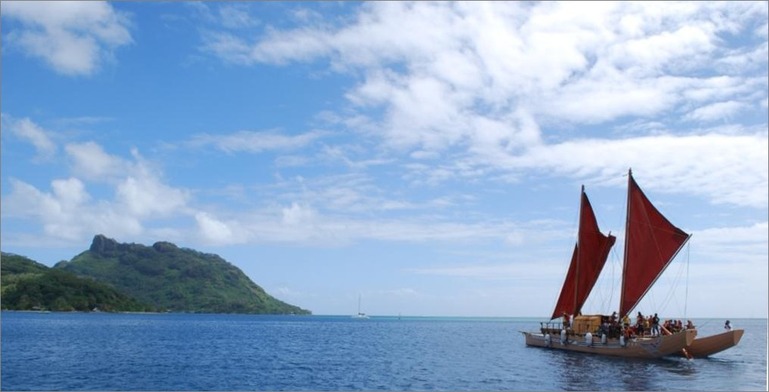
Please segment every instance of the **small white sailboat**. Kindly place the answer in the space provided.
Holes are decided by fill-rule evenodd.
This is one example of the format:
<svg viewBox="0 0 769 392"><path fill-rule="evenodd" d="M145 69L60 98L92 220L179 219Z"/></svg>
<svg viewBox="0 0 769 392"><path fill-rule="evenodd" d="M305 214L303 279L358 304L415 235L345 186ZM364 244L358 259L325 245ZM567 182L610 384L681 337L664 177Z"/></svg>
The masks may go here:
<svg viewBox="0 0 769 392"><path fill-rule="evenodd" d="M352 318L357 319L368 319L369 317L366 313L362 312L361 311L361 297L359 294L358 306L358 310L357 314L353 315Z"/></svg>

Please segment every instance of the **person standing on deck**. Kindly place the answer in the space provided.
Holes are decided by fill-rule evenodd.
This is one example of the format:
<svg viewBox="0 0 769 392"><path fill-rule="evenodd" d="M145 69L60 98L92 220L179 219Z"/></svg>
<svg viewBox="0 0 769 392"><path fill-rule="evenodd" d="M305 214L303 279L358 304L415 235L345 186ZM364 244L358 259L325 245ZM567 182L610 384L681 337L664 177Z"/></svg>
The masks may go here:
<svg viewBox="0 0 769 392"><path fill-rule="evenodd" d="M651 328L652 336L658 336L660 335L659 322L660 321L658 317L657 313L655 313L652 319L652 326Z"/></svg>

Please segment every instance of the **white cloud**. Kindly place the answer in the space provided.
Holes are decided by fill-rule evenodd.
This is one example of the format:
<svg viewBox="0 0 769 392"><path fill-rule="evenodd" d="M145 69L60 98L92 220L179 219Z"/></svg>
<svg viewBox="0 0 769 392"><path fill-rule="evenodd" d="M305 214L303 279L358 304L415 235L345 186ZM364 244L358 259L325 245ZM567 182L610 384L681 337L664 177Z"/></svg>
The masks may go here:
<svg viewBox="0 0 769 392"><path fill-rule="evenodd" d="M132 39L128 29L129 24L127 16L114 10L111 4L104 2L72 1L47 2L43 1L12 1L3 3L3 18L21 22L18 28L11 30L4 38L8 45L19 47L31 56L42 59L58 73L71 76L90 75L96 72L104 61L111 59L113 51L117 48L131 43Z"/></svg>
<svg viewBox="0 0 769 392"><path fill-rule="evenodd" d="M592 78L581 78L557 90L548 91L539 98L550 103L532 109L549 121L562 121L566 123L596 124L610 121L625 116L651 117L667 110L677 102L677 94L681 82L675 78L637 78L613 69L608 69Z"/></svg>
<svg viewBox="0 0 769 392"><path fill-rule="evenodd" d="M138 218L159 218L185 212L187 202L189 195L186 190L173 187L163 183L161 175L140 154L135 148L131 151L133 162L105 153L99 145L91 142L78 145L68 145L67 149L74 161L74 173L80 173L93 180L107 182L115 187L115 202L123 208L128 215Z"/></svg>
<svg viewBox="0 0 769 392"><path fill-rule="evenodd" d="M252 27L260 23L251 16L240 4L226 4L219 8L219 19L224 26L228 28L235 29Z"/></svg>
<svg viewBox="0 0 769 392"><path fill-rule="evenodd" d="M546 225L531 223L519 227L515 223L506 221L476 221L463 222L448 220L438 220L431 216L411 215L399 218L371 217L345 214L346 211L336 210L322 213L305 204L292 203L290 207L283 207L277 216L269 207L252 213L240 214L234 219L248 236L248 241L257 243L270 242L283 242L334 247L366 240L418 243L434 242L461 243L495 242L503 243L509 240L511 235L517 239L508 245L517 246L525 243L529 245L540 243L549 235L552 239L554 229Z"/></svg>
<svg viewBox="0 0 769 392"><path fill-rule="evenodd" d="M72 171L77 175L89 180L97 182L104 182L115 186L115 201L121 205L131 214L137 217L166 216L183 211L189 197L188 192L164 184L159 176L136 150L132 150L133 161L128 160L109 154L98 144L94 142L68 144L65 148L72 163Z"/></svg>
<svg viewBox="0 0 769 392"><path fill-rule="evenodd" d="M56 179L50 182L50 191L41 190L25 182L12 179L10 193L3 196L4 216L31 217L40 221L46 233L52 237L74 241L82 241L98 233L103 233L116 237L146 234L145 225L155 220L189 213L187 205L189 198L188 191L165 184L160 176L141 156L136 149L132 151L132 161L107 153L97 142L69 143L65 148L70 159L72 176L66 179ZM105 184L113 190L114 199L103 195L94 196L88 192L88 186L95 184Z"/></svg>
<svg viewBox="0 0 769 392"><path fill-rule="evenodd" d="M130 163L118 157L105 152L101 145L94 142L87 142L83 143L72 143L65 146L65 150L72 162L72 169L75 174L91 180L103 181L119 177L129 171Z"/></svg>
<svg viewBox="0 0 769 392"><path fill-rule="evenodd" d="M195 219L197 223L197 227L199 234L206 243L211 244L218 244L216 245L237 243L242 239L243 235L234 231L228 223L222 221L210 214L205 212L199 212L195 214Z"/></svg>
<svg viewBox="0 0 769 392"><path fill-rule="evenodd" d="M664 192L701 195L716 203L726 203L757 208L765 208L769 202L766 190L769 186L769 153L765 147L769 144L768 135L764 134L738 136L715 134L680 136L665 135L631 138L623 140L591 139L576 140L533 148L518 157L512 158L501 164L519 168L546 168L560 174L580 177L595 176L597 182L609 181L611 177L616 185L621 185L618 174L632 167L636 173L641 173L649 188Z"/></svg>
<svg viewBox="0 0 769 392"><path fill-rule="evenodd" d="M690 119L703 122L720 121L727 121L740 111L747 108L746 104L734 101L727 101L723 102L719 102L700 107L685 116Z"/></svg>
<svg viewBox="0 0 769 392"><path fill-rule="evenodd" d="M301 148L326 135L326 133L321 131L313 131L297 135L285 135L272 131L259 132L251 131L240 131L232 134L220 135L204 134L193 137L187 144L193 147L203 148L210 145L226 152L249 152L256 153L273 150L288 150Z"/></svg>
<svg viewBox="0 0 769 392"><path fill-rule="evenodd" d="M766 87L766 77L747 77L724 75L710 77L694 80L678 79L686 88L682 90L682 97L685 102L694 105L701 105L710 102L721 103L719 102L730 101L737 97L749 96Z"/></svg>
<svg viewBox="0 0 769 392"><path fill-rule="evenodd" d="M681 125L678 118L666 118L677 111L688 121L712 121L751 107L743 102L759 103L766 99L764 71L767 60L752 53L765 53L766 44L744 51L734 51L724 35L753 34L753 26L764 24L766 8L748 3L729 5L725 3L569 3L391 3L366 3L350 24L332 27L327 24L306 24L296 29L269 29L255 40L228 33L207 42L218 49L206 49L225 60L246 64L266 63L270 64L327 59L332 70L359 70L362 80L345 93L356 111L347 117L347 123L368 134L380 137L388 147L417 152L417 158L457 147L466 148L491 165L508 159L504 156L529 148L539 148L543 132L552 133L551 128L600 124L632 117L658 120L670 128ZM731 57L732 71L713 76L713 65L727 56ZM758 73L752 76L733 68L747 62L753 65L745 70ZM527 126L521 123L525 112Z"/></svg>
<svg viewBox="0 0 769 392"><path fill-rule="evenodd" d="M85 190L85 184L75 178L55 180L51 182L52 192L44 192L27 183L17 180L11 179L11 192L3 198L4 210L3 214L12 217L31 217L40 221L47 236L70 241L85 241L96 233L109 233L114 236L136 235L142 232L143 228L140 221L134 217L121 212L113 206L101 201L94 201L91 195Z"/></svg>
<svg viewBox="0 0 769 392"><path fill-rule="evenodd" d="M303 226L311 224L316 213L314 211L311 207L305 205L301 205L297 203L292 203L291 207L283 208L282 211L282 222L287 225L303 225Z"/></svg>
<svg viewBox="0 0 769 392"><path fill-rule="evenodd" d="M73 207L77 207L85 203L90 197L85 190L84 184L79 180L75 178L70 178L63 180L56 180L52 181L51 186L53 191L53 195L60 203L64 209L70 209Z"/></svg>
<svg viewBox="0 0 769 392"><path fill-rule="evenodd" d="M181 210L186 204L187 194L185 191L171 187L162 183L157 178L147 175L139 177L128 176L117 185L116 192L116 200L127 207L128 212L137 217L160 217L172 214Z"/></svg>
<svg viewBox="0 0 769 392"><path fill-rule="evenodd" d="M769 251L769 223L764 221L756 223L750 226L740 227L720 227L710 228L693 233L692 241L696 254L704 258L705 255L716 264L730 265L735 262L746 263L756 262L761 263L766 263L766 255Z"/></svg>
<svg viewBox="0 0 769 392"><path fill-rule="evenodd" d="M23 118L18 120L10 119L11 118L3 114L3 119L4 127L17 136L31 143L36 149L39 157L46 159L52 158L56 151L57 147L48 134L48 132L33 122L28 118Z"/></svg>
<svg viewBox="0 0 769 392"><path fill-rule="evenodd" d="M544 174L577 179L614 187L625 187L622 174L631 166L641 182L647 184L645 188L666 193L697 196L716 204L724 204L761 209L769 205L769 196L766 191L769 186L769 153L766 147L769 142L765 131L751 135L742 130L726 130L687 135L675 135L665 132L655 135L620 139L598 138L576 138L558 143L533 144L521 150L505 150L500 143L475 143L471 155L463 154L453 156L444 163L430 165L424 164L412 164L404 165L408 170L407 178L414 184L439 184L457 178L476 179L488 173L484 168L491 167L514 174L505 181L516 182L515 173L529 173L536 169Z"/></svg>

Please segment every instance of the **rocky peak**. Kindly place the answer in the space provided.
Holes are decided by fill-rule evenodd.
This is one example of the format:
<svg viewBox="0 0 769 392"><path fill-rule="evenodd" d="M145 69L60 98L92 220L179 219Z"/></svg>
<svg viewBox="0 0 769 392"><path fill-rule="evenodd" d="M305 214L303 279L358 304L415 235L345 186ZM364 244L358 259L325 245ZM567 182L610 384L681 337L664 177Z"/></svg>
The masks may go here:
<svg viewBox="0 0 769 392"><path fill-rule="evenodd" d="M162 241L160 241L153 244L153 248L157 251L162 253L164 252L168 252L175 251L179 249L175 244L168 242Z"/></svg>
<svg viewBox="0 0 769 392"><path fill-rule="evenodd" d="M115 240L107 237L101 234L97 234L94 238L90 247L90 251L95 253L102 254L108 252L117 250L118 244Z"/></svg>

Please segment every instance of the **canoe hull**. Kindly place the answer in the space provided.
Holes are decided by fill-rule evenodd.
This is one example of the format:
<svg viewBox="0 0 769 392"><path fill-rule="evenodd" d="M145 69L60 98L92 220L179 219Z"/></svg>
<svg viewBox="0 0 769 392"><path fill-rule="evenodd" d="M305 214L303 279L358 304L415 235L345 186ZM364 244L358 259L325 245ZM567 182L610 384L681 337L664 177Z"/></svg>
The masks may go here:
<svg viewBox="0 0 769 392"><path fill-rule="evenodd" d="M695 358L704 358L715 354L730 348L738 344L745 331L741 329L736 329L714 335L696 338L687 348L688 353ZM677 355L680 353L674 353Z"/></svg>
<svg viewBox="0 0 769 392"><path fill-rule="evenodd" d="M559 336L551 336L548 342L547 336L540 333L523 332L527 346L539 347L551 349L629 358L659 358L680 352L694 341L697 333L693 328L682 332L671 335L638 339L630 339L625 346L620 345L619 339L610 339L605 343L601 343L600 338L594 337L589 344L583 337L570 336L566 342L562 343Z"/></svg>

